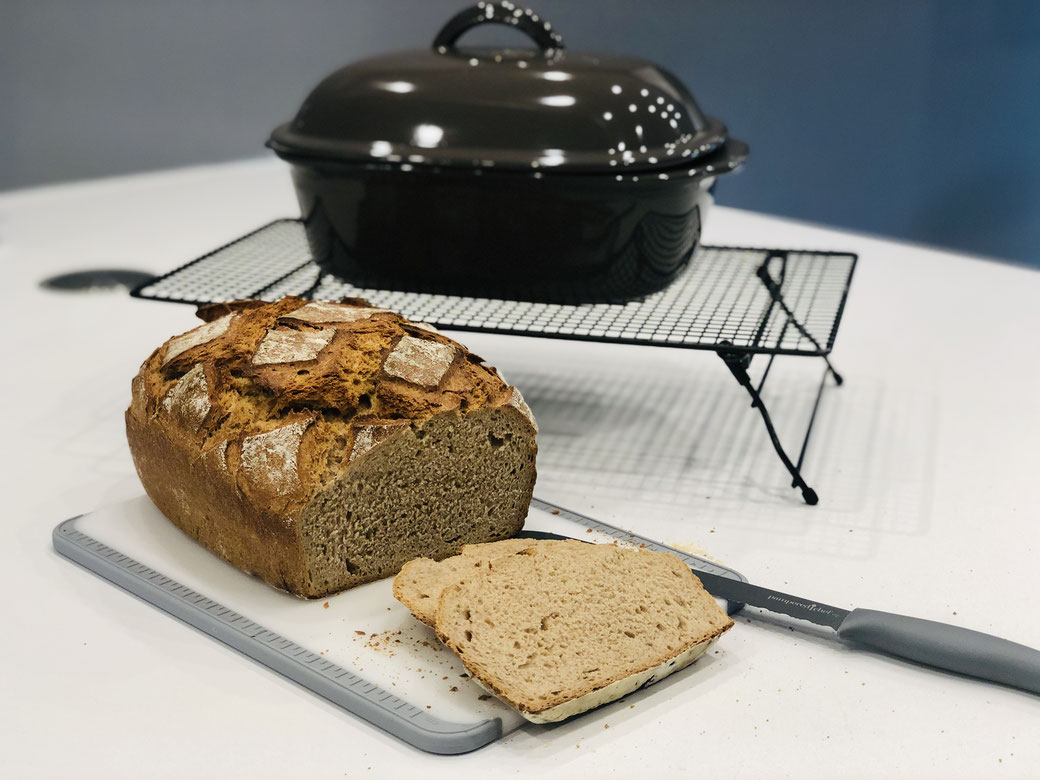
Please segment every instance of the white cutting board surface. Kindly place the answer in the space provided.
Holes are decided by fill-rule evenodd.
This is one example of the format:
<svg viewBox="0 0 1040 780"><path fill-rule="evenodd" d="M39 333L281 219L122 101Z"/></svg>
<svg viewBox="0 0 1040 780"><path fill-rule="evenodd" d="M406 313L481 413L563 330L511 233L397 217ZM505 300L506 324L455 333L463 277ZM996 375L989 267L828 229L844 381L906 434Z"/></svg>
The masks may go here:
<svg viewBox="0 0 1040 780"><path fill-rule="evenodd" d="M440 643L434 631L413 617L392 595L391 579L370 583L325 599L307 600L291 596L229 565L173 526L145 496L77 518L76 527L79 531L311 651L444 720L465 723L498 717L505 734L525 722L516 712L489 695L468 678L459 658ZM533 505L524 526L526 530L548 531L599 542L614 542L613 538Z"/></svg>

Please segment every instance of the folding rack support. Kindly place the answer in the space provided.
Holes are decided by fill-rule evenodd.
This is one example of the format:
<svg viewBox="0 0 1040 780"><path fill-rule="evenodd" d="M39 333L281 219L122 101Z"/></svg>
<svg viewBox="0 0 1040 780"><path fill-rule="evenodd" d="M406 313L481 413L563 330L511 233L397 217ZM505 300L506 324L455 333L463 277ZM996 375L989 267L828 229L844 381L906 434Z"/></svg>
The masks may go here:
<svg viewBox="0 0 1040 780"><path fill-rule="evenodd" d="M809 422L800 450L797 462L793 462L780 442L770 415L760 394L765 375L757 388L753 383L747 370L754 354L745 352L737 352L723 348L718 350L718 354L739 384L746 389L752 400L751 407L758 409L772 444L778 456L792 477L792 486L800 489L806 504L814 505L818 504L818 494L804 480L801 470L822 394L828 375L833 376L837 386L842 384L842 377L832 369L829 360L817 391ZM766 372L772 364L775 355L771 355Z"/></svg>
<svg viewBox="0 0 1040 780"><path fill-rule="evenodd" d="M800 489L805 502L810 505L816 505L819 499L816 491L807 484L801 473L802 467L818 409L828 376L833 377L836 387L843 384L843 378L834 368L822 346L795 317L794 313L786 303L781 292L783 280L786 273L787 253L783 251L770 252L755 272L769 293L771 300L770 308L764 315L754 341L756 345L774 306L779 306L787 316L783 329L793 326L820 351L826 367L818 387L809 421L800 449L797 461L793 462L781 443L771 417L761 396L764 385L777 354L769 352L769 361L756 388L748 372L753 357L757 352L737 349L730 341L723 340L716 352L737 381L748 393L752 399L751 407L758 410L775 451L792 478L791 486ZM771 260L780 260L780 281L776 281L769 275L768 266Z"/></svg>

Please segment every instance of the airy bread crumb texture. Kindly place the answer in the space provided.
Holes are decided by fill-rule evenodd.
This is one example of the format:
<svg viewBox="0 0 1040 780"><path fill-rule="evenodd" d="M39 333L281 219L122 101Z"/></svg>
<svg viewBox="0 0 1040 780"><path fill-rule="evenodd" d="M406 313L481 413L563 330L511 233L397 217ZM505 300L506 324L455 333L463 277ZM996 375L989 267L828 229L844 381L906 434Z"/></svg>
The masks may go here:
<svg viewBox="0 0 1040 780"><path fill-rule="evenodd" d="M317 597L396 572L405 561L420 555L442 559L465 543L490 541L512 535L523 524L535 478L535 425L521 397L478 357L442 334L361 300L338 303L286 298L276 302L246 301L204 307L199 314L208 322L161 345L144 363L135 381L126 425L132 453L146 491L173 522L237 566L298 595Z"/></svg>
<svg viewBox="0 0 1040 780"><path fill-rule="evenodd" d="M458 653L472 677L531 719L543 721L552 717L567 717L633 690L621 681L657 679L695 659L711 641L734 625L686 565L670 554L574 541L533 541L517 553L491 559L483 575L467 578L443 588L435 615L435 627L443 642ZM560 706L581 700L580 706Z"/></svg>
<svg viewBox="0 0 1040 780"><path fill-rule="evenodd" d="M482 576L488 571L493 560L518 552L531 546L532 540L519 538L489 543L463 546L460 554L438 561L425 557L421 557L408 562L394 579L393 586L394 597L406 606L419 619L431 627L435 626L436 612L440 597L445 588L471 578Z"/></svg>

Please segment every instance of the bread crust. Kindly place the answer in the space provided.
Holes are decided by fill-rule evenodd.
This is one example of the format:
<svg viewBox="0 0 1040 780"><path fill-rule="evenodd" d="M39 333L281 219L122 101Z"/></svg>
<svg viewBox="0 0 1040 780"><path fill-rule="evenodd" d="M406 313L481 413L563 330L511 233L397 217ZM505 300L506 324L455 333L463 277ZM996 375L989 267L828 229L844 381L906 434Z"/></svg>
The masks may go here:
<svg viewBox="0 0 1040 780"><path fill-rule="evenodd" d="M171 430L160 422L142 423L128 411L126 417L128 440L138 474L149 498L175 526L236 567L286 591L304 595L307 586L301 545L294 527L284 516L256 504L239 490L230 473L221 467L218 447L202 453L176 429Z"/></svg>
<svg viewBox="0 0 1040 780"><path fill-rule="evenodd" d="M316 580L312 545L304 544L300 522L333 486L346 480L401 435L420 436L431 422L500 408L518 436L507 443L530 461L514 482L523 513L501 519L500 526L517 530L522 524L534 483L535 425L519 395L477 357L447 337L362 301L345 304L315 304L297 297L274 302L236 302L203 311L207 323L160 346L145 362L133 382L131 403L126 413L127 441L143 486L157 507L178 527L234 565L298 596L321 597L342 588ZM459 542L482 542L501 537L485 534Z"/></svg>

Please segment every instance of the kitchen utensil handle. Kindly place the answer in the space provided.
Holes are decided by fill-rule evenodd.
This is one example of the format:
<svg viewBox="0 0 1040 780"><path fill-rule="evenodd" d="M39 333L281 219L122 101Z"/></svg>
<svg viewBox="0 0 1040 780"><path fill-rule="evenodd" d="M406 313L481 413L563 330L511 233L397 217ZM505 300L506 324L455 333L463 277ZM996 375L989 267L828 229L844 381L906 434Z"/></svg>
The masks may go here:
<svg viewBox="0 0 1040 780"><path fill-rule="evenodd" d="M933 621L867 609L854 609L842 623L837 632L841 639L853 641L887 654L901 657L924 664L1040 694L1040 651L988 634Z"/></svg>
<svg viewBox="0 0 1040 780"><path fill-rule="evenodd" d="M434 50L443 53L453 50L458 39L468 30L479 25L492 23L513 26L527 34L545 54L552 54L564 48L561 36L552 30L551 25L529 9L525 9L508 2L482 2L458 13L445 24L435 38L433 44Z"/></svg>

